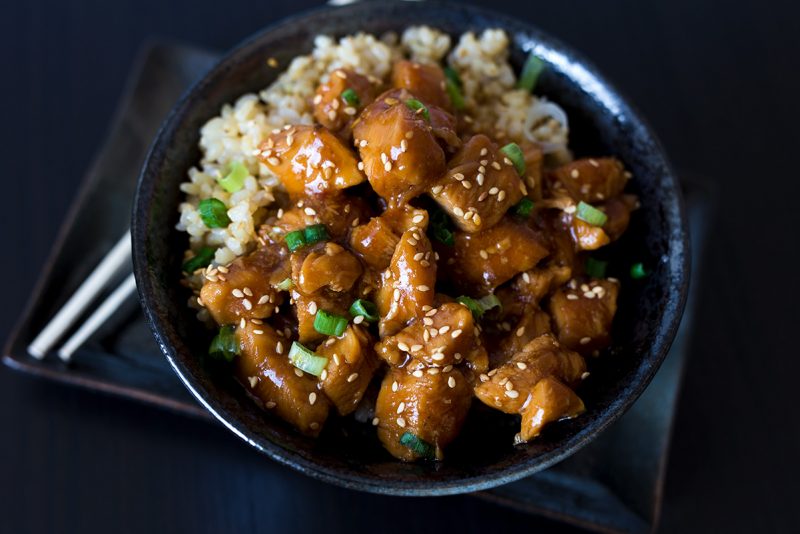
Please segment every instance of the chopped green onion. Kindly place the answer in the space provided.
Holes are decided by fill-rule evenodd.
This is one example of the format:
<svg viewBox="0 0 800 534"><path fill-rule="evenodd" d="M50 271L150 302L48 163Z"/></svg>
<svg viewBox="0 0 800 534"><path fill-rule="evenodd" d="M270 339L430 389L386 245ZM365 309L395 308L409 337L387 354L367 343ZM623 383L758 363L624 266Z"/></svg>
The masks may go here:
<svg viewBox="0 0 800 534"><path fill-rule="evenodd" d="M632 265L630 269L630 276L634 279L640 279L645 277L649 274L644 267L643 263L639 262Z"/></svg>
<svg viewBox="0 0 800 534"><path fill-rule="evenodd" d="M525 62L519 79L517 83L517 88L532 91L536 84L539 76L546 66L543 60L531 52Z"/></svg>
<svg viewBox="0 0 800 534"><path fill-rule="evenodd" d="M228 192L230 193L234 193L242 189L245 180L249 174L247 167L242 162L234 161L231 165L228 174L223 178L217 180L220 186Z"/></svg>
<svg viewBox="0 0 800 534"><path fill-rule="evenodd" d="M457 110L461 110L465 107L462 91L462 85L458 73L450 67L445 67L444 72L446 77L445 84L446 90L455 109Z"/></svg>
<svg viewBox="0 0 800 534"><path fill-rule="evenodd" d="M323 310L318 310L315 316L313 325L315 330L320 333L326 335L341 336L347 327L348 319L341 316L329 313Z"/></svg>
<svg viewBox="0 0 800 534"><path fill-rule="evenodd" d="M435 458L435 447L429 443L423 440L411 432L405 432L400 439L400 444L408 448L421 457L429 459Z"/></svg>
<svg viewBox="0 0 800 534"><path fill-rule="evenodd" d="M426 106L420 101L416 99L407 99L406 102L407 107L412 110L416 112L421 113L426 120L430 123L430 115L428 110Z"/></svg>
<svg viewBox="0 0 800 534"><path fill-rule="evenodd" d="M240 348L235 333L235 327L230 325L221 327L218 333L213 339L209 347L208 352L209 356L215 359L230 362L239 354Z"/></svg>
<svg viewBox="0 0 800 534"><path fill-rule="evenodd" d="M480 320L485 312L495 307L501 306L501 302L493 293L480 299L476 299L466 296L459 296L456 301L466 306L472 313L475 318L476 319Z"/></svg>
<svg viewBox="0 0 800 534"><path fill-rule="evenodd" d="M324 224L317 224L306 227L303 232L304 234L305 244L310 245L322 241L326 241L330 239L329 235L326 228Z"/></svg>
<svg viewBox="0 0 800 534"><path fill-rule="evenodd" d="M287 233L284 237L285 242L286 242L289 249L292 252L306 244L305 236L303 231L298 230Z"/></svg>
<svg viewBox="0 0 800 534"><path fill-rule="evenodd" d="M360 99L358 95L355 90L351 88L346 88L341 94L342 99L350 106L358 107L360 104Z"/></svg>
<svg viewBox="0 0 800 534"><path fill-rule="evenodd" d="M580 200L577 207L576 214L577 218L591 225L600 227L604 225L608 218L606 214L600 210Z"/></svg>
<svg viewBox="0 0 800 534"><path fill-rule="evenodd" d="M293 286L293 283L291 277L287 277L276 285L276 288L281 291L286 291L290 290Z"/></svg>
<svg viewBox="0 0 800 534"><path fill-rule="evenodd" d="M515 143L509 143L500 149L512 162L518 173L521 177L525 172L526 166L523 153L520 147Z"/></svg>
<svg viewBox="0 0 800 534"><path fill-rule="evenodd" d="M447 214L439 208L430 210L429 223L430 232L432 238L446 245L451 246L455 244L451 221Z"/></svg>
<svg viewBox="0 0 800 534"><path fill-rule="evenodd" d="M516 205L512 207L514 214L521 217L529 217L532 212L534 205L533 201L528 198L522 198Z"/></svg>
<svg viewBox="0 0 800 534"><path fill-rule="evenodd" d="M195 256L186 261L183 265L183 271L191 274L200 268L204 268L210 264L214 257L215 253L215 249L210 247L202 247L195 255Z"/></svg>
<svg viewBox="0 0 800 534"><path fill-rule="evenodd" d="M201 201L198 206L198 209L200 216L204 223L208 228L222 228L227 226L230 222L225 204L221 201L215 198L209 198Z"/></svg>
<svg viewBox="0 0 800 534"><path fill-rule="evenodd" d="M362 299L358 299L354 301L349 310L350 314L354 317L360 316L364 317L364 320L368 322L374 322L379 320L377 305L372 302Z"/></svg>
<svg viewBox="0 0 800 534"><path fill-rule="evenodd" d="M305 372L313 375L319 377L322 373L328 363L328 359L318 355L297 342L293 342L289 352L289 361L295 367Z"/></svg>
<svg viewBox="0 0 800 534"><path fill-rule="evenodd" d="M589 257L586 261L585 270L588 275L593 278L605 278L608 262Z"/></svg>

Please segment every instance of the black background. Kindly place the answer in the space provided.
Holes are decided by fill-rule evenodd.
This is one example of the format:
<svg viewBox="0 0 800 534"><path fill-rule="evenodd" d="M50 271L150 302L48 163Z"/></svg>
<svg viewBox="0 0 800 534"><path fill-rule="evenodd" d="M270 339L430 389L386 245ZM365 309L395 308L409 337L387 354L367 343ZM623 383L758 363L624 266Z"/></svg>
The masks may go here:
<svg viewBox="0 0 800 534"><path fill-rule="evenodd" d="M718 213L711 226L692 349L676 425L660 530L666 532L800 532L797 393L800 369L797 261L798 169L800 106L800 8L775 2L615 1L524 2L496 0L479 2L530 21L580 50L598 65L648 117L678 169L700 173L716 186ZM0 526L2 532L104 532L347 531L374 530L404 532L447 528L462 531L572 531L555 523L518 514L471 498L403 499L349 493L297 475L258 456L219 427L176 417L133 403L46 383L2 369L0 373ZM143 0L77 2L30 0L4 3L0 18L0 54L2 58L2 166L3 304L0 308L0 337L5 337L18 317L76 188L103 135L136 51L146 37L159 36L224 50L270 21L319 3L307 0L222 2ZM268 477L281 479L284 491L269 490Z"/></svg>

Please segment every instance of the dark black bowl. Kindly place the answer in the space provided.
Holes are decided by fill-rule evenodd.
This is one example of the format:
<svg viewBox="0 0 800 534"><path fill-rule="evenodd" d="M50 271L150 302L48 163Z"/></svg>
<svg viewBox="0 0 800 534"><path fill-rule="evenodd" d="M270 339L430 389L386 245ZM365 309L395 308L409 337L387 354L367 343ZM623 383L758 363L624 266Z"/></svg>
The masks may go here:
<svg viewBox="0 0 800 534"><path fill-rule="evenodd" d="M685 301L689 267L686 222L677 181L656 138L636 112L592 66L572 50L537 29L514 19L468 6L433 3L369 2L337 8L323 8L288 19L251 37L227 55L181 99L163 125L151 149L139 179L132 224L134 265L141 301L158 343L180 378L201 403L238 436L273 459L319 479L359 490L400 495L439 495L475 491L510 482L550 466L584 446L623 413L644 390L664 358L675 333ZM359 425L350 419L330 420L320 440L307 439L259 409L229 376L204 366L200 356L206 352L210 334L199 324L185 304L188 296L178 283L186 237L175 230L181 196L178 187L189 167L199 160L199 127L238 95L267 86L277 73L265 67L265 58L276 57L285 66L294 56L311 51L314 36L322 33L339 36L363 30L378 33L423 23L454 34L491 27L505 28L513 42L512 60L518 68L531 48L550 64L536 89L564 107L571 120L571 144L578 155L617 155L635 175L630 187L641 196L642 208L636 213L628 234L612 250L611 273L623 281L613 349L592 366L592 374L580 390L588 411L579 418L549 426L539 439L528 445L512 447L516 421L475 407L464 430L441 464L407 464L394 460L382 449L369 425ZM632 261L644 261L652 272L644 281L632 281L624 273Z"/></svg>

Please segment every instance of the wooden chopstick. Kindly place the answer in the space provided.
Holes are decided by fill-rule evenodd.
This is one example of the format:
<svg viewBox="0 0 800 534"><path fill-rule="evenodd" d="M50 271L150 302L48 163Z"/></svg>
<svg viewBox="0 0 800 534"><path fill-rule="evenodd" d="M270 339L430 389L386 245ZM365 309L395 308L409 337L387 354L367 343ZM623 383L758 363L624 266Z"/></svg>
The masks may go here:
<svg viewBox="0 0 800 534"><path fill-rule="evenodd" d="M59 357L64 361L69 361L73 353L120 307L125 300L135 292L136 286L134 276L132 272L106 299L68 340L58 351Z"/></svg>
<svg viewBox="0 0 800 534"><path fill-rule="evenodd" d="M28 347L28 353L38 359L42 359L79 317L82 312L91 304L99 293L104 289L115 274L124 266L130 268L131 256L130 232L126 232L78 289L38 335Z"/></svg>

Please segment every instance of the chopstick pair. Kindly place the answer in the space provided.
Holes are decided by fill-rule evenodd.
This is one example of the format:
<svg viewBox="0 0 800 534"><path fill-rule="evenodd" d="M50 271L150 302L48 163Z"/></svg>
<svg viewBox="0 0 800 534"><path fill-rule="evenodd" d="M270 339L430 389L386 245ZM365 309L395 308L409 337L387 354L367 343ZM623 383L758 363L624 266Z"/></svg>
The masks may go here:
<svg viewBox="0 0 800 534"><path fill-rule="evenodd" d="M126 232L124 236L119 240L65 304L36 337L28 347L28 353L38 359L43 359L100 293L106 288L113 277L123 268L131 269L131 242L130 233ZM109 318L136 289L134 276L131 272L111 293L89 317L57 351L59 357L64 361L69 361L74 352Z"/></svg>

